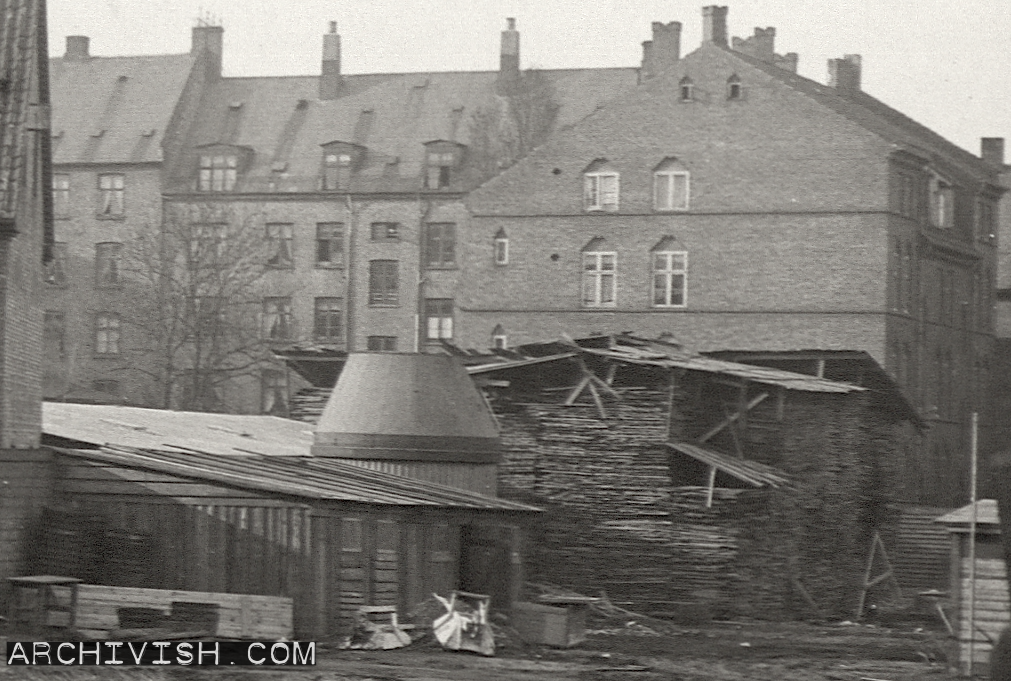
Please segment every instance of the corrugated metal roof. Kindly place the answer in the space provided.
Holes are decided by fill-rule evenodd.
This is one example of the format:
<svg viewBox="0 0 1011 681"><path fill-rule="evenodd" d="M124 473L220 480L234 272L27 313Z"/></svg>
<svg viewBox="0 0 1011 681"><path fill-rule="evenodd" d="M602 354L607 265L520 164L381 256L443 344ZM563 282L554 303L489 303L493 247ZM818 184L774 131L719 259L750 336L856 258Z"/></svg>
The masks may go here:
<svg viewBox="0 0 1011 681"><path fill-rule="evenodd" d="M776 488L786 485L790 482L785 474L770 466L757 462L731 457L721 453L706 449L696 444L678 442L676 443L666 443L668 447L756 487L770 486Z"/></svg>
<svg viewBox="0 0 1011 681"><path fill-rule="evenodd" d="M314 459L310 457L281 457L242 455L223 457L199 451L179 452L146 450L121 447L105 447L95 450L83 450L55 447L62 454L96 462L152 471L222 485L268 493L327 501L337 501L392 506L451 507L488 510L532 512L541 510L535 507L446 486L359 467L332 460Z"/></svg>
<svg viewBox="0 0 1011 681"><path fill-rule="evenodd" d="M993 499L981 499L976 502L977 508L977 525L999 526L999 517L997 501ZM956 526L964 525L968 526L971 522L972 504L967 505L936 518L935 522L952 526L948 529L957 530Z"/></svg>
<svg viewBox="0 0 1011 681"><path fill-rule="evenodd" d="M308 456L313 440L311 426L305 423L271 416L218 414L150 409L108 405L88 405L65 403L43 402L42 412L43 434L96 445L106 445L144 449L190 448L217 455L263 454L270 455Z"/></svg>

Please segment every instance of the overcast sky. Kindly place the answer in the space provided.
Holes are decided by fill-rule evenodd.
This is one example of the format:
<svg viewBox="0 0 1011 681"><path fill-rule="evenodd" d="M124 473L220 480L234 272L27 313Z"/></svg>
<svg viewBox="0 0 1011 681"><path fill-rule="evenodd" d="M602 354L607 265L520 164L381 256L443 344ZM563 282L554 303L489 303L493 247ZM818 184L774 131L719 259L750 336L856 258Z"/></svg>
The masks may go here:
<svg viewBox="0 0 1011 681"><path fill-rule="evenodd" d="M342 36L344 73L408 72L438 70L489 70L498 68L499 36L507 17L515 17L521 34L521 60L523 68L637 67L641 58L641 42L650 38L650 21L683 22L682 55L696 49L701 39L701 3L681 0L297 0L48 0L51 54L62 55L67 35L89 35L92 55L168 54L189 51L190 31L198 16L210 14L224 26L224 71L226 76L319 74L322 36L330 20L336 20ZM980 137L1011 137L1011 0L740 0L729 5L728 28L730 35L746 37L757 27L775 26L777 53L798 52L800 74L824 83L827 59L849 54L863 55L863 89L977 155Z"/></svg>

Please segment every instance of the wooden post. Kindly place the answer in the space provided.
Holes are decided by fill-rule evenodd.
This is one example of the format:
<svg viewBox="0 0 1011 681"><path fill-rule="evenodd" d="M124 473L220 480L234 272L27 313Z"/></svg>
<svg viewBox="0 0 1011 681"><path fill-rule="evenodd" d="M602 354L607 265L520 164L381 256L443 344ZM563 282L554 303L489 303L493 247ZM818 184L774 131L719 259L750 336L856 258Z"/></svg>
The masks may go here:
<svg viewBox="0 0 1011 681"><path fill-rule="evenodd" d="M975 614L975 596L976 552L977 510L977 442L978 412L973 412L971 416L970 442L971 464L970 497L971 512L970 523L969 550L969 599L968 628L969 634L967 675L972 678L974 662Z"/></svg>

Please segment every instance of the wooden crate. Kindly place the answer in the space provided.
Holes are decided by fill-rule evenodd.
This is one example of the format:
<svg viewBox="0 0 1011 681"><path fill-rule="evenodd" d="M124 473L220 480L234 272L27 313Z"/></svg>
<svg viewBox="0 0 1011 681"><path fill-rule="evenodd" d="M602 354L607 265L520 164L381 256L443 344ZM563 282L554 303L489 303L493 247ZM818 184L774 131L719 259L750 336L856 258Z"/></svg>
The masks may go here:
<svg viewBox="0 0 1011 681"><path fill-rule="evenodd" d="M217 635L223 638L274 640L293 637L292 598L253 595L104 586L79 584L76 625L81 632L93 638L105 638L119 627L117 609L123 607L142 607L160 610L167 614L173 601L217 604L219 608Z"/></svg>
<svg viewBox="0 0 1011 681"><path fill-rule="evenodd" d="M529 643L559 647L571 647L586 639L586 607L581 605L565 606L556 606L525 602L515 602L512 611L512 624L523 640Z"/></svg>

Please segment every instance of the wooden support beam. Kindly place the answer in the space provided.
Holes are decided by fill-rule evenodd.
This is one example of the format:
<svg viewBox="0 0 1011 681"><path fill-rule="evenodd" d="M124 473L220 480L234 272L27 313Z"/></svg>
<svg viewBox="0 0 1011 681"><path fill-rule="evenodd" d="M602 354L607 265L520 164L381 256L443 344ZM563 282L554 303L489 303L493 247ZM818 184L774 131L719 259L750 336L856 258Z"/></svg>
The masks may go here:
<svg viewBox="0 0 1011 681"><path fill-rule="evenodd" d="M587 367L582 359L579 359L578 362L580 369L584 376L593 384L594 384L616 399L620 399L620 397L613 389L609 383L601 379L592 371ZM610 364L612 368L616 366L615 364Z"/></svg>
<svg viewBox="0 0 1011 681"><path fill-rule="evenodd" d="M702 436L697 441L702 444L717 434L740 417L741 412L736 412L728 416ZM745 405L744 412L752 409L763 401L769 396L768 393L762 393L754 398Z"/></svg>
<svg viewBox="0 0 1011 681"><path fill-rule="evenodd" d="M738 429L732 425L728 429L731 435L737 457L743 459L744 457L743 448L740 435L737 431ZM734 419L739 423L743 420L744 411L742 409L734 414L738 418ZM730 420L730 414L725 404L724 406L724 413L729 423Z"/></svg>
<svg viewBox="0 0 1011 681"><path fill-rule="evenodd" d="M607 376L605 377L605 381L609 387L613 384L614 379L618 365L616 362L612 362L609 366L607 372Z"/></svg>
<svg viewBox="0 0 1011 681"><path fill-rule="evenodd" d="M816 361L816 376L819 378L824 378L825 364L825 359L821 358Z"/></svg>
<svg viewBox="0 0 1011 681"><path fill-rule="evenodd" d="M584 376L576 386L571 390L564 403L567 407L573 405L590 381L589 377Z"/></svg>
<svg viewBox="0 0 1011 681"><path fill-rule="evenodd" d="M715 481L717 470L715 466L710 466L707 485L706 508L711 508L712 506L715 485Z"/></svg>
<svg viewBox="0 0 1011 681"><path fill-rule="evenodd" d="M606 421L607 417L607 414L602 400L595 386L593 381L589 381L588 387L596 405L601 419Z"/></svg>

